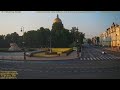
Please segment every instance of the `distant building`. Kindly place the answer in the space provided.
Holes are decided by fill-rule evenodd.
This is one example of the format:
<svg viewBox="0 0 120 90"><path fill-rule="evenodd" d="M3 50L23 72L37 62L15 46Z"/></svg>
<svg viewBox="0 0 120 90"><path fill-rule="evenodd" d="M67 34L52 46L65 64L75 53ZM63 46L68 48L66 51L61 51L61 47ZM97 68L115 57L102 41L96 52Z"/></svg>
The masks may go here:
<svg viewBox="0 0 120 90"><path fill-rule="evenodd" d="M100 36L100 44L103 45L108 46L114 48L119 48L120 46L120 26L118 24L114 24L114 23L110 26L112 27L109 27L106 31L101 34L100 34L99 38Z"/></svg>
<svg viewBox="0 0 120 90"><path fill-rule="evenodd" d="M99 38L100 37L96 36L92 38L92 44L95 45L99 45Z"/></svg>

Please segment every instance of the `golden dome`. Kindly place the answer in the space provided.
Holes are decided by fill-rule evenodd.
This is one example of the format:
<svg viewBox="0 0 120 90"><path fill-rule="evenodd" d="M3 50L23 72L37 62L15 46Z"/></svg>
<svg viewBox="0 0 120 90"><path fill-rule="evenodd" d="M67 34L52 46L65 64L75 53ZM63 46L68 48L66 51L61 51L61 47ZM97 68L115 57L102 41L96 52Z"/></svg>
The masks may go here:
<svg viewBox="0 0 120 90"><path fill-rule="evenodd" d="M53 23L57 23L62 22L58 15L57 16L56 20L55 18L53 22Z"/></svg>

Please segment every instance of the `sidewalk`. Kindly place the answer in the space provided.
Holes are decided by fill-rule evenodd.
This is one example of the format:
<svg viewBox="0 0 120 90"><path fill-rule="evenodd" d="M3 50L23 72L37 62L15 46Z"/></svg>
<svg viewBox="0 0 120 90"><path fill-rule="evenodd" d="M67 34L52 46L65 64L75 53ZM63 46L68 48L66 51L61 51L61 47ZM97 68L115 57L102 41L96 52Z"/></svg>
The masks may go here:
<svg viewBox="0 0 120 90"><path fill-rule="evenodd" d="M26 56L26 60L66 60L73 59L77 58L77 53L78 52L74 51L67 56L59 56L46 58L42 57L30 57ZM0 56L0 59L3 60L24 60L24 56Z"/></svg>
<svg viewBox="0 0 120 90"><path fill-rule="evenodd" d="M117 49L108 48L104 48L104 49L107 53L112 54L116 56L120 56L120 51L115 50Z"/></svg>
<svg viewBox="0 0 120 90"><path fill-rule="evenodd" d="M119 51L115 48L116 49L108 48L104 48L104 50L106 50L114 52L120 52L120 51Z"/></svg>

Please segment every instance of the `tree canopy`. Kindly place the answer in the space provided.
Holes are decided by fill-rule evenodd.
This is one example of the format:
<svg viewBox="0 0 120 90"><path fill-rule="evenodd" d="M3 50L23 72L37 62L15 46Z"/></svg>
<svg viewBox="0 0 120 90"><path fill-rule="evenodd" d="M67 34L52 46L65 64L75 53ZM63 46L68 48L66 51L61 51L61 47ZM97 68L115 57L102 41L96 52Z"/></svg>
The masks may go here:
<svg viewBox="0 0 120 90"><path fill-rule="evenodd" d="M48 47L50 47L50 40L51 42L51 46L55 48L56 47L72 47L74 46L74 42L75 44L78 40L79 44L82 44L83 43L83 39L85 35L86 34L82 34L84 33L78 31L76 28L72 28L71 30L65 29L62 24L58 23L54 23L51 30L47 28L41 27L40 28L36 30L32 30L25 32L24 33L22 36L18 36L20 35L15 32L10 34L5 35L7 36L3 35L0 35L0 39L1 45L0 43L0 48L6 47L10 47L10 43L14 42L14 43L18 44L19 47L23 47L23 42L25 42L25 47L32 48Z"/></svg>

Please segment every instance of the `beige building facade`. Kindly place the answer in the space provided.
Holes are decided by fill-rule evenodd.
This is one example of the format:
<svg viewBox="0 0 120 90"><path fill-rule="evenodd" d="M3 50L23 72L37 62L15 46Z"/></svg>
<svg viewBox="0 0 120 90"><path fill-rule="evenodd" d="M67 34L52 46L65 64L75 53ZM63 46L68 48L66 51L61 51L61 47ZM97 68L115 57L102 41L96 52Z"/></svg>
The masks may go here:
<svg viewBox="0 0 120 90"><path fill-rule="evenodd" d="M105 46L111 47L114 48L119 48L120 46L120 25L116 24L113 23L110 28L109 28L104 32L102 34L101 33L99 37L100 39L100 45Z"/></svg>

